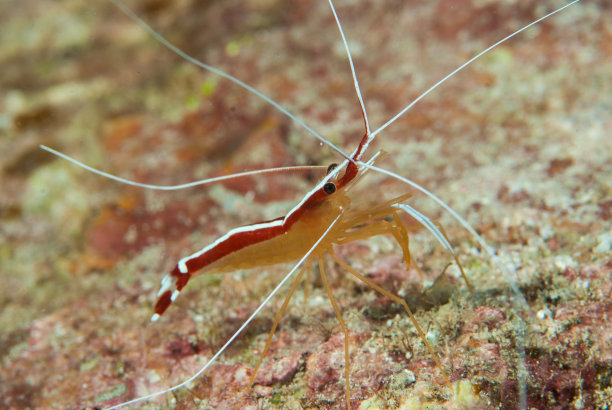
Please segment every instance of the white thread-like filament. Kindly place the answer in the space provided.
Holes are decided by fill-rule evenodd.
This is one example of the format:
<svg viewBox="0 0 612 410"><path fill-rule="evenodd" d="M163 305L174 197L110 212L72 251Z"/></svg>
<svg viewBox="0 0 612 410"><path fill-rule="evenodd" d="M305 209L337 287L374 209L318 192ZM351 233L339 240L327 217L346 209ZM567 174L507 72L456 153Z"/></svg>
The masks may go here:
<svg viewBox="0 0 612 410"><path fill-rule="evenodd" d="M146 31L156 40L180 57L189 62L197 66L229 80L239 86L249 91L277 109L311 134L320 141L328 146L343 157L349 159L348 155L338 147L318 133L293 114L266 95L235 77L219 69L204 63L188 54L170 42L156 31L124 4L118 0L109 0L114 4Z"/></svg>
<svg viewBox="0 0 612 410"><path fill-rule="evenodd" d="M211 178L204 179L187 183L175 185L158 185L135 182L97 169L83 163L65 154L44 145L39 145L40 148L81 168L98 175L127 185L156 190L166 191L177 190L224 181L243 177L254 176L270 173L316 169L325 169L325 166L306 166L284 167L273 168L261 170L248 171Z"/></svg>
<svg viewBox="0 0 612 410"><path fill-rule="evenodd" d="M343 28L338 16L334 5L332 0L329 0L329 4L331 8L333 14L342 39L347 55L353 79L355 90L363 113L367 135L369 136L371 132L368 115L362 95L353 60L347 40L345 36ZM364 152L366 147L365 146L363 150Z"/></svg>
<svg viewBox="0 0 612 410"><path fill-rule="evenodd" d="M467 61L447 75L432 86L409 104L397 114L371 134L370 139L373 140L377 134L381 132L403 115L417 103L422 99L460 71L485 54L523 31L561 11L580 1L581 0L575 0L565 5L526 25L500 40L479 53Z"/></svg>

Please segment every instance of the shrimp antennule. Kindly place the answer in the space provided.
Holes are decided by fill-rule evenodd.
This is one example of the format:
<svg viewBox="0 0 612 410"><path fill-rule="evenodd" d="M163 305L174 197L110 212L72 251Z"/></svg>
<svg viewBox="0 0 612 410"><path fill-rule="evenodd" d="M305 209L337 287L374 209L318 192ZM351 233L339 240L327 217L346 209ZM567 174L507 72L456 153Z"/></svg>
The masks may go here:
<svg viewBox="0 0 612 410"><path fill-rule="evenodd" d="M117 176L92 167L81 162L61 152L41 144L39 147L44 150L75 165L88 171L101 176L124 184L148 189L165 191L178 190L219 182L245 177L249 177L254 176L272 173L305 171L318 170L325 170L326 166L300 166L280 167L242 172L211 178L175 185L158 185L141 183Z"/></svg>

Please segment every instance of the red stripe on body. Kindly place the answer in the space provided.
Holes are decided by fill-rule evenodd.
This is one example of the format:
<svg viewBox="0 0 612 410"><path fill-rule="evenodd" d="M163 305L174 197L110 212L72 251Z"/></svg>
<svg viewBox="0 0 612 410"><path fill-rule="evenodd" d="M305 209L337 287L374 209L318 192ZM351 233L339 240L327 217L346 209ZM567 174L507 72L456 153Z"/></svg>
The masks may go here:
<svg viewBox="0 0 612 410"><path fill-rule="evenodd" d="M187 261L186 264L189 273L193 273L230 254L251 245L265 241L284 233L288 230L282 225L262 228L251 231L240 232L236 233L225 240L219 243L210 250L195 258ZM178 272L178 268L174 269Z"/></svg>
<svg viewBox="0 0 612 410"><path fill-rule="evenodd" d="M197 257L189 260L186 263L188 273L181 273L177 264L169 275L176 278L175 289L180 292L191 278L195 272L232 253L251 245L268 240L281 234L285 233L288 228L284 225L278 225L265 228L261 228L251 231L237 232L218 244L208 251ZM172 296L173 290L167 290L159 297L153 312L161 316L165 312L172 302Z"/></svg>
<svg viewBox="0 0 612 410"><path fill-rule="evenodd" d="M327 195L321 188L312 194L301 206L291 213L290 217L281 225L261 228L251 231L240 232L236 233L206 252L196 258L187 261L186 264L189 273L193 273L230 254L246 247L252 245L271 239L279 235L286 233L292 226L305 212L315 204L324 199ZM277 221L284 218L281 217L273 220L259 223L258 224ZM182 275L176 267L175 270L178 274L171 273L175 276Z"/></svg>

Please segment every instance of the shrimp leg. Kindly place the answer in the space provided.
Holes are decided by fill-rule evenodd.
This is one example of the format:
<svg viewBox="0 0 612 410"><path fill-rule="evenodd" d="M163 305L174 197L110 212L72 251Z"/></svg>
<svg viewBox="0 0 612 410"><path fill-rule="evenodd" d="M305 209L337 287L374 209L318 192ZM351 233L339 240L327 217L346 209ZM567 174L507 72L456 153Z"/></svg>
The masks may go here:
<svg viewBox="0 0 612 410"><path fill-rule="evenodd" d="M311 260L308 260L298 275L292 283L291 287L281 307L275 317L274 323L268 335L265 347L261 354L247 385L248 390L252 385L265 356L270 348L272 339L278 325L295 291L305 272L309 270L311 266Z"/></svg>
<svg viewBox="0 0 612 410"><path fill-rule="evenodd" d="M469 280L453 248L450 244L442 226L438 223L432 221L427 217L408 205L404 204L395 204L393 207L404 211L414 218L422 225L439 241L441 245L451 253L460 270L462 276L466 283L471 294L474 295L474 289Z"/></svg>
<svg viewBox="0 0 612 410"><path fill-rule="evenodd" d="M322 255L319 255L319 269L322 280L327 293L343 332L345 337L344 339L345 349L345 382L346 386L345 395L348 410L351 408L350 401L350 368L349 345L349 335L348 328L342 317L341 312L334 297L324 269L324 261ZM333 255L333 248L332 250L332 257Z"/></svg>
<svg viewBox="0 0 612 410"><path fill-rule="evenodd" d="M339 236L339 238L333 241L335 244L340 245L381 235L391 234L395 239L402 249L403 253L403 258L407 269L410 268L412 260L409 248L409 239L407 229L398 217L396 221L390 221L383 219L376 220L367 225L352 229ZM388 213L383 216L389 216L393 214Z"/></svg>
<svg viewBox="0 0 612 410"><path fill-rule="evenodd" d="M420 337L425 345L436 364L436 365L441 371L446 382L450 387L451 383L447 375L443 372L443 368L436 354L431 346L427 341L425 334L420 326L411 310L404 299L384 289L368 278L362 275L353 268L341 260L335 253L333 249L328 249L328 251L337 264L355 277L360 280L373 289L404 307Z"/></svg>

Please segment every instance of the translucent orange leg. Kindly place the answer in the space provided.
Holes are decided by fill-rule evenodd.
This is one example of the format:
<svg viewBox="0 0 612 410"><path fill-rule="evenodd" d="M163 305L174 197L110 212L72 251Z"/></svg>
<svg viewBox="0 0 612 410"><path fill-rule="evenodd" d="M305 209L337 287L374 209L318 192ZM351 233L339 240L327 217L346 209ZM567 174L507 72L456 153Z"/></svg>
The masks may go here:
<svg viewBox="0 0 612 410"><path fill-rule="evenodd" d="M408 266L413 266L417 271L422 281L423 279L424 281L425 277L417 263L416 263L412 257L411 255L410 258L410 265Z"/></svg>
<svg viewBox="0 0 612 410"><path fill-rule="evenodd" d="M404 194L374 206L365 210L360 211L351 216L347 217L343 223L346 225L353 226L361 224L365 221L369 220L373 220L386 217L393 213L395 209L393 205L404 202L412 196L411 194Z"/></svg>
<svg viewBox="0 0 612 410"><path fill-rule="evenodd" d="M399 216L397 212L393 212L393 217L395 221L395 225L398 226L393 234L400 247L402 248L403 252L404 259L407 269L409 269L413 261L409 248L409 237L407 228ZM421 279L425 279L421 271L415 263L414 265L418 272Z"/></svg>
<svg viewBox="0 0 612 410"><path fill-rule="evenodd" d="M395 223L382 219L378 219L367 225L352 229L342 234L337 238L334 238L334 244L340 245L356 241L357 240L367 239L374 236L390 234L397 238L402 238L401 234L397 232L399 228ZM384 216L390 216L388 214Z"/></svg>
<svg viewBox="0 0 612 410"><path fill-rule="evenodd" d="M404 223L401 219L396 211L394 211L393 216L397 226L399 227L398 231L400 231L401 235L393 234L396 240L402 249L404 253L404 260L408 270L412 265L416 269L422 281L425 277L420 268L415 262L411 255L409 248L409 242L408 229Z"/></svg>
<svg viewBox="0 0 612 410"><path fill-rule="evenodd" d="M435 236L452 255L459 268L471 294L474 295L473 287L468 279L466 274L449 241L444 229L440 223L433 221L413 208L405 204L396 204L394 207L402 210L406 212L414 218ZM443 237L446 242L446 245L437 234L435 229L430 225L435 225L439 234ZM396 217L402 226L406 229L405 225L401 221L397 215Z"/></svg>
<svg viewBox="0 0 612 410"><path fill-rule="evenodd" d="M297 287L305 272L309 269L311 265L311 261L309 260L300 271L300 272L293 282L291 286L290 290L285 299L279 311L277 312L274 323L269 333L265 347L259 358L258 362L249 380L247 387L248 390L252 385L265 356L270 348L272 339L276 329L285 311L288 306L289 302Z"/></svg>
<svg viewBox="0 0 612 410"><path fill-rule="evenodd" d="M319 255L319 270L325 288L335 313L345 336L345 378L346 388L345 395L348 410L351 408L350 401L350 368L349 345L349 338L348 329L343 319L339 308L330 288L324 268L322 255Z"/></svg>
<svg viewBox="0 0 612 410"><path fill-rule="evenodd" d="M357 240L369 238L373 236L391 234L403 251L403 258L407 269L414 265L422 280L424 277L420 269L413 261L409 248L409 239L408 230L394 210L388 208L385 210L379 210L377 216L381 218L393 216L394 220L393 222L382 219L377 220L370 224L347 232L340 238L333 242L339 245L352 242Z"/></svg>
<svg viewBox="0 0 612 410"><path fill-rule="evenodd" d="M440 369L447 384L451 386L450 381L445 373L444 374L443 368L438 358L430 344L428 343L424 333L411 310L403 299L386 290L375 283L371 280L357 272L356 270L345 263L339 258L338 258L333 249L328 249L328 251L336 262L344 269L373 289L392 300L402 305L408 314L416 330L437 366Z"/></svg>
<svg viewBox="0 0 612 410"><path fill-rule="evenodd" d="M305 264L304 268L306 272L306 275L304 287L304 303L306 306L307 302L310 285L310 273L311 269L312 261L310 258Z"/></svg>
<svg viewBox="0 0 612 410"><path fill-rule="evenodd" d="M474 289L465 272L457 256L453 252L452 254L454 259L460 270L462 276L467 285L470 292L473 297L474 293ZM446 240L450 242L443 227L440 223L433 221L432 221L438 228L442 234L446 239Z"/></svg>

